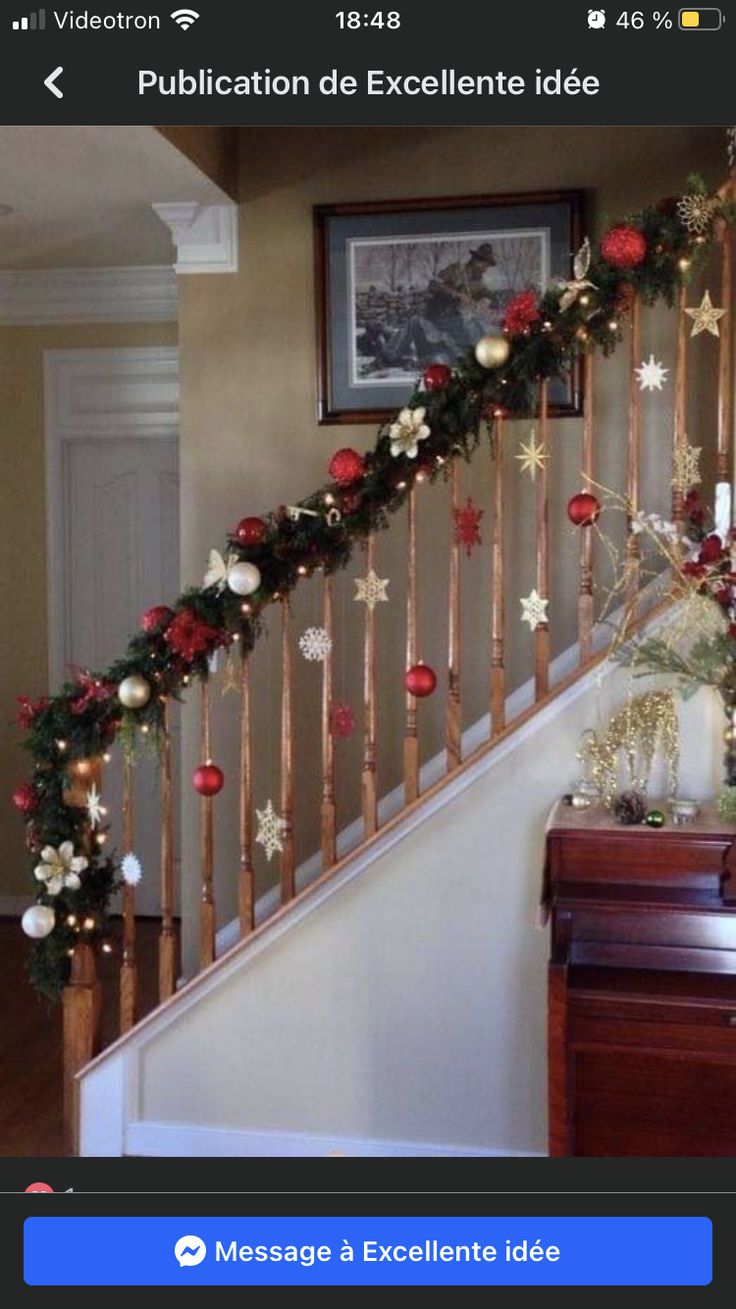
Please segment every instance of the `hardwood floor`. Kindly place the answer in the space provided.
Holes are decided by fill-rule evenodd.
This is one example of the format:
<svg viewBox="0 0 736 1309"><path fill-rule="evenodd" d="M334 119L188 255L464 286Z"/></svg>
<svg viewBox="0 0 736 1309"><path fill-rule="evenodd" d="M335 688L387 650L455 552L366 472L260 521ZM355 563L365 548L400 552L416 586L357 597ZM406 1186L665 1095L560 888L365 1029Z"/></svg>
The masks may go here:
<svg viewBox="0 0 736 1309"><path fill-rule="evenodd" d="M16 919L0 919L0 1156L29 1157L62 1156L62 1095L61 1004L54 1005L39 997L29 983L25 968L29 945ZM139 920L137 927L140 1013L148 1012L155 1005L157 981L157 942L160 925L157 920ZM102 1019L102 1046L109 1044L118 1033L118 986L119 953L118 949L114 954L100 957L103 992Z"/></svg>

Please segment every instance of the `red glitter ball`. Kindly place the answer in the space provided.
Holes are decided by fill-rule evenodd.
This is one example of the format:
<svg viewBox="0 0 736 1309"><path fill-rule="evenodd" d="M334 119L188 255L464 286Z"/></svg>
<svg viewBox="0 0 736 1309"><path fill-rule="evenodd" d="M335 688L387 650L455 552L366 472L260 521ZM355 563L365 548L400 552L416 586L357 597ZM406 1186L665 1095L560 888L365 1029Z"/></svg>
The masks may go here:
<svg viewBox="0 0 736 1309"><path fill-rule="evenodd" d="M435 391L445 389L451 381L452 375L451 369L447 365L440 363L434 363L425 369L423 375L423 379L426 390L431 391Z"/></svg>
<svg viewBox="0 0 736 1309"><path fill-rule="evenodd" d="M266 530L266 525L260 517L250 516L242 519L238 524L233 535L238 542L245 546L256 546L263 541Z"/></svg>
<svg viewBox="0 0 736 1309"><path fill-rule="evenodd" d="M31 783L26 782L19 785L13 790L12 795L13 804L22 814L30 814L34 812L38 805L38 797L34 787Z"/></svg>
<svg viewBox="0 0 736 1309"><path fill-rule="evenodd" d="M362 478L365 470L365 461L363 455L350 448L344 448L337 451L333 456L329 465L329 475L340 487L349 487Z"/></svg>
<svg viewBox="0 0 736 1309"><path fill-rule="evenodd" d="M644 261L647 251L646 241L642 233L636 229L629 226L620 226L610 230L603 238L601 245L601 254L606 261L616 268L625 269L636 267Z"/></svg>
<svg viewBox="0 0 736 1309"><path fill-rule="evenodd" d="M437 682L436 674L430 666L420 662L408 670L405 676L405 685L408 692L416 698L424 698L432 694L436 688Z"/></svg>
<svg viewBox="0 0 736 1309"><path fill-rule="evenodd" d="M205 763L196 769L193 776L193 785L195 790L204 797L212 797L220 792L224 785L224 775L221 769L212 763Z"/></svg>
<svg viewBox="0 0 736 1309"><path fill-rule="evenodd" d="M588 492L580 492L572 497L568 503L567 509L568 517L573 524L578 527L587 527L596 522L601 512L601 505L596 496Z"/></svg>

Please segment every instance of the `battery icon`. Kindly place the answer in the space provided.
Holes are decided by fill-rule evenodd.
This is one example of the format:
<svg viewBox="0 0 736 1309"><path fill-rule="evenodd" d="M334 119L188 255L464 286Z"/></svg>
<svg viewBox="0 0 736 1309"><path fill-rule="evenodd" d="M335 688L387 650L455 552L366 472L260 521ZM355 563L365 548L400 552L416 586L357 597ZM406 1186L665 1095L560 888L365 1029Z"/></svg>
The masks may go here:
<svg viewBox="0 0 736 1309"><path fill-rule="evenodd" d="M699 8L695 9L679 9L679 26L681 30L696 31L716 31L721 28L723 21L722 11L718 8Z"/></svg>

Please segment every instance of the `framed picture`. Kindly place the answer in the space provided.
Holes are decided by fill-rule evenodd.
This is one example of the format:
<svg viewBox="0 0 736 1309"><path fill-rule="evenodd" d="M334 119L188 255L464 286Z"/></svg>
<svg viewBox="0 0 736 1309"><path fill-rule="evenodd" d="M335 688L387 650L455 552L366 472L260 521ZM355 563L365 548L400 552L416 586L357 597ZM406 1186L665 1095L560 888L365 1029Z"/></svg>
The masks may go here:
<svg viewBox="0 0 736 1309"><path fill-rule="evenodd" d="M320 424L379 423L400 408L425 366L436 361L451 364L485 334L500 331L508 301L521 290L544 291L552 280L572 278L572 259L583 237L583 192L566 191L322 206L314 209L318 366L318 416ZM550 385L550 413L570 417L582 413L581 369Z"/></svg>

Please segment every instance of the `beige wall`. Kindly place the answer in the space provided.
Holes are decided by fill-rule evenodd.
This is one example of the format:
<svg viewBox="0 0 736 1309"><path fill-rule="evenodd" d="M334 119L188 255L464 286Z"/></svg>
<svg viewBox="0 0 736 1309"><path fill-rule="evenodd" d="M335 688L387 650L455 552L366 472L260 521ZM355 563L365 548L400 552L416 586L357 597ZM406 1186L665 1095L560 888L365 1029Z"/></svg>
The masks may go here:
<svg viewBox="0 0 736 1309"><path fill-rule="evenodd" d="M723 131L716 128L257 128L241 131L241 271L237 276L183 279L181 302L182 396L182 563L185 582L200 582L206 553L241 516L300 498L323 481L330 454L344 443L368 449L376 435L370 426L320 428L316 422L312 226L313 203L581 187L590 193L590 235L622 214L656 197L681 192L688 173L699 169L713 185L724 171ZM398 524L379 544L380 574L391 577L392 611L379 610L379 659L382 671L379 776L381 793L398 780L402 713L404 536ZM553 431L552 558L557 584L551 618L553 648L560 651L574 639L577 539L564 518L566 500L578 486L580 422L556 422ZM514 685L529 675L531 642L518 621L518 598L533 586L533 492L512 459L527 424L508 435L507 490L515 506L509 522L509 670ZM319 756L319 672L297 658L298 775L296 817L297 854L304 858L316 848ZM446 657L446 615L432 608L447 572L448 519L442 489L421 495L420 568L424 581L421 653L441 671ZM257 775L256 802L277 796L279 655L275 632L255 653ZM620 486L624 465L628 364L623 348L615 360L601 366L596 437L601 481ZM664 510L669 496L666 461L672 421L671 391L644 402L643 480L647 505ZM337 616L342 639L336 655L338 696L360 704L360 615L348 577L338 588ZM221 920L233 912L234 785L218 806L218 900ZM466 650L486 641L485 611L476 601L487 582L487 550L463 566L466 594L477 598L464 609ZM356 812L361 746L358 735L338 747L338 788L342 823ZM469 724L485 711L487 666L476 656L464 679L464 722ZM673 316L660 311L645 321L644 347L673 364ZM217 753L233 779L235 698L229 697L218 710ZM420 708L424 756L441 746L442 702L439 697ZM296 600L296 628L319 621L319 598L311 582ZM694 416L713 409L700 403L710 375L703 370L694 389L692 437L712 438L712 417L699 429ZM487 501L486 464L481 458L466 483ZM185 848L197 849L194 817L185 822ZM197 761L192 732L185 740L186 768ZM196 868L190 870L192 900L198 895ZM275 871L258 862L263 882ZM707 358L700 338L694 361ZM363 571L358 559L349 576Z"/></svg>
<svg viewBox="0 0 736 1309"><path fill-rule="evenodd" d="M0 516L0 556L4 563L0 578L0 611L3 615L0 662L0 838L4 855L0 869L0 896L30 894L22 824L8 797L13 787L28 775L28 757L17 747L16 696L20 694L39 695L48 691L48 647L46 577L46 530L43 405L43 352L47 349L79 349L169 344L176 341L175 324L113 325L44 327L0 327L0 447L2 451L3 501Z"/></svg>

